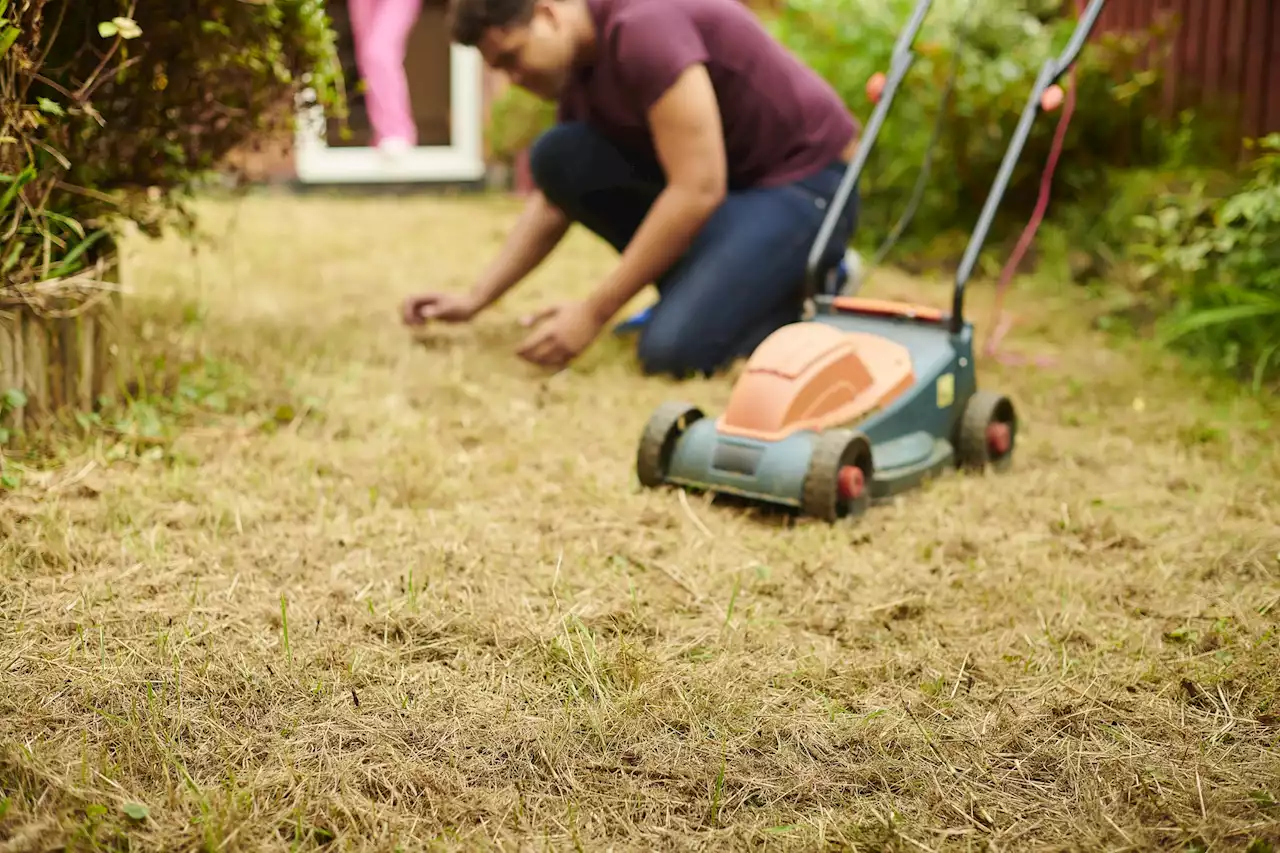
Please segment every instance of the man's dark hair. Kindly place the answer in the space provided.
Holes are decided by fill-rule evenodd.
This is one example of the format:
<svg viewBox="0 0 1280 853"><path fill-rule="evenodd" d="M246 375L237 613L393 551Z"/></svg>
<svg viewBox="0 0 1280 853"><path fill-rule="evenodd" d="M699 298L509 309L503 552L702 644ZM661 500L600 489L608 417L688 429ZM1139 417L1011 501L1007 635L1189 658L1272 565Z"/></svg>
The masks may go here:
<svg viewBox="0 0 1280 853"><path fill-rule="evenodd" d="M449 21L452 40L462 46L475 47L488 29L516 26L528 23L532 16L535 0L452 0Z"/></svg>

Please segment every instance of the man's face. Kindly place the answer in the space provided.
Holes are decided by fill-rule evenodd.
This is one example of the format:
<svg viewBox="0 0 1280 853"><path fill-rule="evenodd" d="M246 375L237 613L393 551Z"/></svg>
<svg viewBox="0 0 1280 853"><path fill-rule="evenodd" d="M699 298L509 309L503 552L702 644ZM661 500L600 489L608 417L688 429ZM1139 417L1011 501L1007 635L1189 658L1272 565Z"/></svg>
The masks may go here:
<svg viewBox="0 0 1280 853"><path fill-rule="evenodd" d="M555 0L539 0L528 23L501 29L491 27L477 45L485 61L491 68L506 73L513 83L544 99L553 100L558 97L572 68L575 52L575 43L564 4Z"/></svg>

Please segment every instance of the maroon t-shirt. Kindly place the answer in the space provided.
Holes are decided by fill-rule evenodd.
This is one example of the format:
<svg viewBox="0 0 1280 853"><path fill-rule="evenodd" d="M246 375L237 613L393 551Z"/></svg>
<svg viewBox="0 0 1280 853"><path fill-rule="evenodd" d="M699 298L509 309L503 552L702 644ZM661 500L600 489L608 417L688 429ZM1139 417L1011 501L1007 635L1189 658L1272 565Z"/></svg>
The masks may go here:
<svg viewBox="0 0 1280 853"><path fill-rule="evenodd" d="M725 139L730 187L776 186L811 176L839 158L859 127L834 89L778 42L740 0L587 0L597 31L597 57L590 67L576 69L560 100L559 117L561 121L586 120L625 145L652 150L647 111L688 66L705 63L717 95Z"/></svg>

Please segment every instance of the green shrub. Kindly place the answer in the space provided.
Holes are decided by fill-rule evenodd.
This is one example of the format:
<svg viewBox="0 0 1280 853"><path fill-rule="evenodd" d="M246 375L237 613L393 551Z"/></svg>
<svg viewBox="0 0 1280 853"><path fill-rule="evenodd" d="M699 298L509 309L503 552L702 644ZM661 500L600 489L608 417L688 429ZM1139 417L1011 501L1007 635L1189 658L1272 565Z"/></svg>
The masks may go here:
<svg viewBox="0 0 1280 853"><path fill-rule="evenodd" d="M193 181L254 135L292 119L291 105L304 73L314 71L312 84L326 103L333 102L334 59L330 32L319 0L152 0L139 4L114 0L0 0L0 85L5 93L0 115L0 267L6 289L74 274L91 260L114 222L130 219L152 235L168 224L191 226L187 201Z"/></svg>
<svg viewBox="0 0 1280 853"><path fill-rule="evenodd" d="M929 185L909 233L924 241L951 230L971 231L1041 67L1064 48L1076 23L1059 0L938 0L927 18L916 44L917 59L901 88L883 127L861 188L866 202L860 242L879 243L900 214L912 192L954 64L955 90L941 124ZM1143 34L1100 37L1087 45L1081 57L1076 108L1053 188L1055 207L1085 203L1105 210L1106 178L1111 169L1157 162L1165 156L1167 137L1155 119L1162 81L1157 71L1143 70L1139 61L1150 47L1161 48L1162 29ZM865 121L874 107L865 95L865 82L875 72L888 70L893 45L916 0L792 0L770 25L778 37L834 85L853 111ZM1015 170L1001 211L1007 235L1014 236L1033 208L1055 130L1056 116L1042 116L1036 124ZM963 35L964 47L955 66L957 37Z"/></svg>
<svg viewBox="0 0 1280 853"><path fill-rule="evenodd" d="M1170 129L1164 162L1132 168L1108 169L1098 196L1051 207L1052 216L1043 224L1036 240L1037 272L1060 282L1073 281L1101 291L1132 278L1132 246L1142 239L1135 224L1142 215L1152 212L1153 200L1189 192L1199 185L1215 196L1229 191L1240 183L1236 170L1213 164L1212 159L1201 156L1193 146L1200 143L1198 118L1189 112L1182 115L1179 126Z"/></svg>
<svg viewBox="0 0 1280 853"><path fill-rule="evenodd" d="M1154 199L1152 212L1134 217L1138 240L1130 252L1142 262L1138 278L1147 285L1147 296L1169 311L1161 325L1161 340L1212 360L1225 369L1247 375L1258 389L1280 378L1280 133L1261 140L1261 154L1252 164L1248 179L1226 194L1214 194L1203 180L1180 192L1164 194Z"/></svg>
<svg viewBox="0 0 1280 853"><path fill-rule="evenodd" d="M486 133L486 138L492 158L500 162L511 164L519 153L530 146L542 132L554 122L556 106L531 94L526 90L511 84L493 103Z"/></svg>

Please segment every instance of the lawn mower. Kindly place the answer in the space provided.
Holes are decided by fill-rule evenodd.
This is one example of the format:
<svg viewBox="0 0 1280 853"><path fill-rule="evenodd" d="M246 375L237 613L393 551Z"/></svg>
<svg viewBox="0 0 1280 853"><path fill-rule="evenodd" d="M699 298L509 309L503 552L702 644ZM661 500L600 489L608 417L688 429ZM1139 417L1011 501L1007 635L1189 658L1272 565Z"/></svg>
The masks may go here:
<svg viewBox="0 0 1280 853"><path fill-rule="evenodd" d="M1060 56L1045 63L1037 78L958 269L950 315L933 307L818 292L827 250L837 222L862 171L898 87L913 62L913 43L930 3L921 1L895 47L888 73L875 82L879 95L856 156L844 176L809 254L804 287L813 316L778 329L753 352L735 384L724 414L712 420L687 402L661 404L646 424L638 447L636 469L641 485L650 488L666 484L790 507L827 522L861 516L873 502L917 486L947 468L1004 470L1012 463L1019 417L1009 397L977 387L973 353L973 326L964 317L964 290L1038 112L1056 109L1063 99L1057 80L1074 64L1106 1L1093 0L1080 17L1069 44Z"/></svg>

